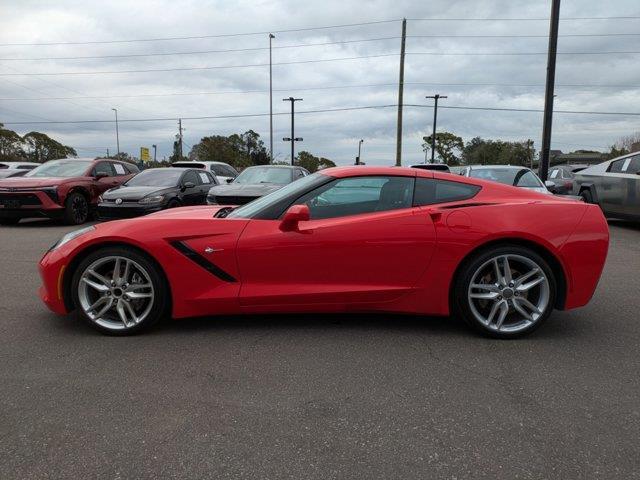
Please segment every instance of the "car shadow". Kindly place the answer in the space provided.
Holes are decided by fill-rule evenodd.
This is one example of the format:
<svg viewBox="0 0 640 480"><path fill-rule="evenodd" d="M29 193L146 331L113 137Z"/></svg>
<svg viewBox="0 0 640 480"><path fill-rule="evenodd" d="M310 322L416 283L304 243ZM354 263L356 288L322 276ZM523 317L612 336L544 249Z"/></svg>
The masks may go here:
<svg viewBox="0 0 640 480"><path fill-rule="evenodd" d="M612 219L608 219L608 223L610 226L614 226L627 229L632 230L640 231L640 222L636 221L624 220Z"/></svg>

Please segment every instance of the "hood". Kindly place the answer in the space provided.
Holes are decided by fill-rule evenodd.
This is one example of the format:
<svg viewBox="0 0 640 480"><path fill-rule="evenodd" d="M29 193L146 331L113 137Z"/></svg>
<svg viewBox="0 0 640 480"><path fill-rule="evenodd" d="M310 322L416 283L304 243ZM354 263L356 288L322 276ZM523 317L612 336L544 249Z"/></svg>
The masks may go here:
<svg viewBox="0 0 640 480"><path fill-rule="evenodd" d="M69 178L51 177L11 177L4 179L0 179L0 189L7 188L18 188L22 189L29 188L39 188L55 186L62 184L68 181L74 180Z"/></svg>
<svg viewBox="0 0 640 480"><path fill-rule="evenodd" d="M212 187L209 191L209 195L222 196L247 197L260 197L277 190L283 187L285 185L268 183L254 184L238 184L233 183L225 185L219 185Z"/></svg>
<svg viewBox="0 0 640 480"><path fill-rule="evenodd" d="M174 190L178 187L173 187L143 186L119 186L105 192L102 196L104 200L115 200L119 198L125 200L139 200L146 196L163 194Z"/></svg>

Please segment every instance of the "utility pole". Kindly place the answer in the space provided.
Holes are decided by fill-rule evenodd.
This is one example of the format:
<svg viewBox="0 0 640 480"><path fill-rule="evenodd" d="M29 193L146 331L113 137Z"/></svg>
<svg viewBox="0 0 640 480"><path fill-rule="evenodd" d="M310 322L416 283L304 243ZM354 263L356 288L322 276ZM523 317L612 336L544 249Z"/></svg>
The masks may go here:
<svg viewBox="0 0 640 480"><path fill-rule="evenodd" d="M116 134L117 146L117 155L118 157L120 153L119 140L118 120L118 112L116 108L112 108L112 109L115 113Z"/></svg>
<svg viewBox="0 0 640 480"><path fill-rule="evenodd" d="M273 104L272 91L273 93L272 84L272 41L276 36L270 33L269 36L269 90L270 112L270 162L273 163Z"/></svg>
<svg viewBox="0 0 640 480"><path fill-rule="evenodd" d="M291 97L282 100L291 102L291 137L284 137L283 141L291 141L291 165L294 165L295 152L294 146L295 142L303 141L303 138L299 137L295 137L294 132L294 105L296 101L301 101L304 99Z"/></svg>
<svg viewBox="0 0 640 480"><path fill-rule="evenodd" d="M154 152L153 157L154 162L156 162L157 146L158 145L154 144L152 146Z"/></svg>
<svg viewBox="0 0 640 480"><path fill-rule="evenodd" d="M526 143L527 143L527 155L529 159L530 167L530 169L533 169L533 154L532 150L533 142L531 139L528 139Z"/></svg>
<svg viewBox="0 0 640 480"><path fill-rule="evenodd" d="M558 35L560 11L560 0L552 0L552 8L550 22L546 84L543 128L542 139L542 148L540 154L539 176L543 182L547 180L549 165L553 112L556 60Z"/></svg>
<svg viewBox="0 0 640 480"><path fill-rule="evenodd" d="M179 125L178 144L178 149L179 157L178 161L181 161L183 157L183 130L182 126L181 119L178 120Z"/></svg>
<svg viewBox="0 0 640 480"><path fill-rule="evenodd" d="M438 101L440 98L445 99L449 97L436 94L432 96L427 96L424 98L430 99L434 99L435 102L434 107L434 112L433 129L431 145L431 162L429 163L434 163L435 148L436 142L436 131L437 117Z"/></svg>
<svg viewBox="0 0 640 480"><path fill-rule="evenodd" d="M396 157L396 166L401 166L402 144L402 132L403 110L403 100L404 78L405 47L406 41L406 18L403 18L402 24L401 47L400 59L399 80L398 102L397 125L397 134Z"/></svg>
<svg viewBox="0 0 640 480"><path fill-rule="evenodd" d="M106 158L110 158L109 154L109 150L107 147L106 152Z"/></svg>
<svg viewBox="0 0 640 480"><path fill-rule="evenodd" d="M355 166L356 165L360 165L361 163L361 148L364 141L363 139L360 139L358 145L358 155L356 158Z"/></svg>

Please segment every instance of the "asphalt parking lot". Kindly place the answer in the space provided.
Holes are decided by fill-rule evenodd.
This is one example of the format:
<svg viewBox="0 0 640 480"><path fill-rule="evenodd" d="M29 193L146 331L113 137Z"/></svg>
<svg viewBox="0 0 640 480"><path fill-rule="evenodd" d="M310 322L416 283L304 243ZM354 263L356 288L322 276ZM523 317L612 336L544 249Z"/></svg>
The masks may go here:
<svg viewBox="0 0 640 480"><path fill-rule="evenodd" d="M167 322L148 334L123 339L101 336L74 318L60 318L47 311L35 294L39 284L36 265L43 252L69 228L46 222L33 222L0 229L0 478L318 478L506 478L640 478L640 225L611 223L612 242L604 275L592 303L579 311L554 313L548 323L532 336L516 341L497 341L476 336L455 320L373 316L304 316L203 319Z"/></svg>

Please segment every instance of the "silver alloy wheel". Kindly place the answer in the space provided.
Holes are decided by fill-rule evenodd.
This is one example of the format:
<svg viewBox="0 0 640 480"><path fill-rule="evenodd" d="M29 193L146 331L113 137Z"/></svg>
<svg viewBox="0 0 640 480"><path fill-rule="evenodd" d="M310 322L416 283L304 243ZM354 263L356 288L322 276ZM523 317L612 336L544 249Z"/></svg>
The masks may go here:
<svg viewBox="0 0 640 480"><path fill-rule="evenodd" d="M521 255L511 254L505 254L491 258L480 266L473 275L468 290L468 300L472 313L479 322L487 328L494 331L514 333L525 329L529 327L540 319L548 307L550 296L550 285L549 280L541 266L531 259Z"/></svg>
<svg viewBox="0 0 640 480"><path fill-rule="evenodd" d="M108 256L99 259L90 264L82 273L78 286L78 297L80 306L87 317L97 324L105 328L113 330L120 330L132 328L141 323L149 314L153 306L155 297L153 285L148 272L138 263L128 258L120 256Z"/></svg>

